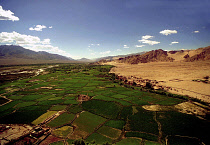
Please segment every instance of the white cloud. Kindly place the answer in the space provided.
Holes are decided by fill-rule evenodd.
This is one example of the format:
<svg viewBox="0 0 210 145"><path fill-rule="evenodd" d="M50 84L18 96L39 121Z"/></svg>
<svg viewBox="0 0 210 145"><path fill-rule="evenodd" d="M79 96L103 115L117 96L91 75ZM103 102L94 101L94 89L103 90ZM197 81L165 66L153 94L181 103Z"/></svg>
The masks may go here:
<svg viewBox="0 0 210 145"><path fill-rule="evenodd" d="M57 47L50 45L50 39L44 39L42 42L39 37L29 35L21 34L18 33L14 31L10 33L6 32L1 32L0 35L0 44L12 44L19 45L27 49L29 49L35 51L44 51L48 52L55 53L67 56L69 54L62 50Z"/></svg>
<svg viewBox="0 0 210 145"><path fill-rule="evenodd" d="M104 55L107 54L108 54L112 51L106 51L104 52L100 52L100 54Z"/></svg>
<svg viewBox="0 0 210 145"><path fill-rule="evenodd" d="M135 45L135 47L144 47L146 45Z"/></svg>
<svg viewBox="0 0 210 145"><path fill-rule="evenodd" d="M139 42L151 45L159 44L161 42L156 41L146 40L142 39L144 40L138 40Z"/></svg>
<svg viewBox="0 0 210 145"><path fill-rule="evenodd" d="M123 51L121 49L117 49L116 51Z"/></svg>
<svg viewBox="0 0 210 145"><path fill-rule="evenodd" d="M199 31L193 31L193 33L199 33Z"/></svg>
<svg viewBox="0 0 210 145"><path fill-rule="evenodd" d="M100 44L89 44L88 48L89 47L94 46L100 46Z"/></svg>
<svg viewBox="0 0 210 145"><path fill-rule="evenodd" d="M161 43L157 41L147 40L152 38L155 36L146 35L141 37L143 38L141 40L137 40L140 42L146 44L153 45ZM141 46L144 47L142 45L135 45L137 46Z"/></svg>
<svg viewBox="0 0 210 145"><path fill-rule="evenodd" d="M42 42L42 44L50 44L50 39L44 39Z"/></svg>
<svg viewBox="0 0 210 145"><path fill-rule="evenodd" d="M36 27L32 28L34 27L30 27L29 30L34 31L32 30L37 31L42 31L42 29L47 28L45 25L36 25Z"/></svg>
<svg viewBox="0 0 210 145"><path fill-rule="evenodd" d="M167 30L169 29L161 31L158 33L168 36L166 35L175 34L178 32L175 30Z"/></svg>
<svg viewBox="0 0 210 145"><path fill-rule="evenodd" d="M53 26L49 26L50 29L54 27Z"/></svg>
<svg viewBox="0 0 210 145"><path fill-rule="evenodd" d="M130 48L126 45L125 44L123 48Z"/></svg>
<svg viewBox="0 0 210 145"><path fill-rule="evenodd" d="M5 10L1 7L3 6L0 6L0 20L6 20L19 21L19 18L16 16L14 16L14 13L9 10Z"/></svg>
<svg viewBox="0 0 210 145"><path fill-rule="evenodd" d="M16 33L18 32L13 31L12 33L5 32L1 32L0 35L0 43L11 43L16 42L14 43L18 45L21 44L32 44L39 43L41 42L39 37L27 35Z"/></svg>
<svg viewBox="0 0 210 145"><path fill-rule="evenodd" d="M178 44L180 42L173 41L175 42L170 42L172 43L168 45Z"/></svg>
<svg viewBox="0 0 210 145"><path fill-rule="evenodd" d="M142 39L146 40L149 39L153 38L155 36L146 35L141 37L143 38Z"/></svg>

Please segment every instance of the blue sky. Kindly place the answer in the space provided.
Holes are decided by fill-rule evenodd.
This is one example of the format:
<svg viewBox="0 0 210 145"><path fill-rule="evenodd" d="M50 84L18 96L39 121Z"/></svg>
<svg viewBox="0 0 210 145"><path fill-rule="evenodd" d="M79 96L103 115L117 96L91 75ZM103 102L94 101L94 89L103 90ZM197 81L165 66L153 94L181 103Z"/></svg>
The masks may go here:
<svg viewBox="0 0 210 145"><path fill-rule="evenodd" d="M210 45L210 0L58 0L0 0L0 45L8 44L19 45L25 48L37 51L45 51L59 54L77 59L85 57L91 59L105 56L118 55L148 51L156 49L170 50L189 49L194 49Z"/></svg>

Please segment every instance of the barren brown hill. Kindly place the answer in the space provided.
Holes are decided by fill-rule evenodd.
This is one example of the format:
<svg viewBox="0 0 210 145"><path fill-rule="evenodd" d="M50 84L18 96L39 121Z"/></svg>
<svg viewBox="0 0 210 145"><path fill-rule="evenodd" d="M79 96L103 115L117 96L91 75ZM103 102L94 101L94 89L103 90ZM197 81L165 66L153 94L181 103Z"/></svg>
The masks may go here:
<svg viewBox="0 0 210 145"><path fill-rule="evenodd" d="M172 62L174 59L170 57L168 57L167 51L163 51L162 49L157 49L159 50L153 50L141 55L134 55L123 58L119 58L118 61L118 62L122 63L133 64L143 63L152 62L160 62L158 61L165 62Z"/></svg>
<svg viewBox="0 0 210 145"><path fill-rule="evenodd" d="M187 57L185 60L185 61L190 62L197 61L201 61L210 60L210 46L204 48L201 48L197 49L202 51L202 52L191 57Z"/></svg>
<svg viewBox="0 0 210 145"><path fill-rule="evenodd" d="M209 47L194 49L196 50L178 50L170 51L167 53L169 57L173 58L175 62L176 61L184 61L189 62L198 61L202 61L209 60L210 58L210 46L207 46Z"/></svg>

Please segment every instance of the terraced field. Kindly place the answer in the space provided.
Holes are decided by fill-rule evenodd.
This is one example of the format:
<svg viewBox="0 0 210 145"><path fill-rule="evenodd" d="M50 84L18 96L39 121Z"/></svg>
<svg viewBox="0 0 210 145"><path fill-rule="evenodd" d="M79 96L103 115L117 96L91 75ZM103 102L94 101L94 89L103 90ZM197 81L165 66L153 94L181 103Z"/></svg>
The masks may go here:
<svg viewBox="0 0 210 145"><path fill-rule="evenodd" d="M59 111L64 111L58 116L53 118L45 124L53 130L51 134L61 140L52 144L60 144L76 142L83 140L83 142L95 144L101 144L105 143L114 144L164 144L168 143L175 144L188 143L203 142L206 144L210 143L206 131L210 131L210 125L208 120L198 119L196 116L180 113L172 106L186 101L179 98L171 97L154 93L140 91L141 88L130 86L125 86L120 82L116 81L114 75L109 73L111 66L77 65L72 64L70 65L61 65L47 70L48 73L33 77L3 84L0 85L1 95L11 100L9 103L0 106L0 123L3 124L25 124L37 125L44 122L45 120ZM171 106L172 109L161 111L148 111L143 108L144 105L150 105ZM81 95L88 96L88 99L78 97Z"/></svg>

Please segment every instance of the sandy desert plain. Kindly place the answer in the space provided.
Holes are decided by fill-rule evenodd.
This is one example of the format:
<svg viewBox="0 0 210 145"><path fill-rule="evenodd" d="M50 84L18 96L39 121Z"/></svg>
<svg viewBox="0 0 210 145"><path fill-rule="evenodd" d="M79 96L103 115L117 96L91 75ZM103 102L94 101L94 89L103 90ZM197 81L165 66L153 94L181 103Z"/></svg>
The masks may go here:
<svg viewBox="0 0 210 145"><path fill-rule="evenodd" d="M210 103L210 84L206 83L204 83L201 81L192 81L195 80L201 80L205 77L210 75L210 61L183 62L178 61L174 62L161 62L141 63L136 65L124 64L126 63L108 62L107 64L113 65L117 67L112 68L110 72L113 73L124 76L128 77L133 76L140 78L159 81L158 82L159 85L172 88L168 90L169 92L177 94L186 95L199 99L200 99L206 102Z"/></svg>

